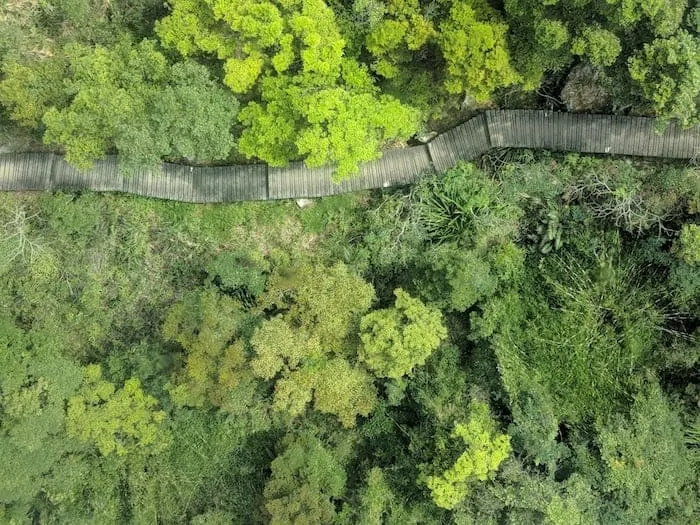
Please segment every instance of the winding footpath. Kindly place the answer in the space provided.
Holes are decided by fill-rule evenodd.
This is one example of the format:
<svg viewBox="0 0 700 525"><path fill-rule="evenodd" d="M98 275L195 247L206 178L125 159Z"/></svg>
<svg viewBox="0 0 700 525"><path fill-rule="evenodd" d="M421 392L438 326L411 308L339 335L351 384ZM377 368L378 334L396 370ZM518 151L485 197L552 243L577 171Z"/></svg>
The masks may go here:
<svg viewBox="0 0 700 525"><path fill-rule="evenodd" d="M520 110L502 110L486 112L438 136L426 145L385 151L381 159L362 165L360 175L336 184L331 181L332 167L309 169L301 163L294 163L282 168L270 167L264 164L200 167L164 163L159 170L144 170L127 177L119 173L117 156L107 157L97 162L92 170L82 173L70 166L61 156L50 153L13 153L0 155L0 191L77 191L82 190L123 192L144 196L188 202L205 203L314 197L326 196L368 189L410 184L425 174L444 172L461 160L474 160L493 148L523 148L674 159L700 159L700 126L683 131L674 121L660 134L655 129L656 121L652 118Z"/></svg>

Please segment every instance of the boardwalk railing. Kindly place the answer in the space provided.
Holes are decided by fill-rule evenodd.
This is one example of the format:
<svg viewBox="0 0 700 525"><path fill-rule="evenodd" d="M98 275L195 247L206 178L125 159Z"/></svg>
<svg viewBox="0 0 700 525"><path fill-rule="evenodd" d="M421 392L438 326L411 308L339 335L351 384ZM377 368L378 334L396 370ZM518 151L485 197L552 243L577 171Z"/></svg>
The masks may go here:
<svg viewBox="0 0 700 525"><path fill-rule="evenodd" d="M508 110L504 111L488 111L440 135L426 145L386 151L380 160L362 165L360 175L336 184L331 181L332 167L309 169L301 163L293 163L281 169L260 164L217 167L195 167L164 163L159 170L140 171L126 178L119 172L117 159L114 155L97 161L93 169L83 173L73 168L60 156L50 153L17 153L0 155L0 190L9 191L37 190L72 190L115 191L173 200L202 203L328 196L352 191L410 184L426 173L439 173L453 166L460 160L473 160L494 148L510 147L680 159L691 159L700 156L700 127L683 130L673 121L661 135L654 130L654 118L563 113L543 111Z"/></svg>

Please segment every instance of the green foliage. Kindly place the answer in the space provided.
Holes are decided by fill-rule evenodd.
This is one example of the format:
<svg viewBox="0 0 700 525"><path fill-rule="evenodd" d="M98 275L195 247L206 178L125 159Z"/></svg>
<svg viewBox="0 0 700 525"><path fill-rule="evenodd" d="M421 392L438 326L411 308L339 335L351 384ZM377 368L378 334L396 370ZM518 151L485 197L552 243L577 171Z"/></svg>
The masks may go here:
<svg viewBox="0 0 700 525"><path fill-rule="evenodd" d="M233 147L233 139L230 130L237 113L238 103L233 97L212 81L206 68L189 61L170 67L153 42L145 40L135 45L124 39L111 48L73 45L66 49L70 66L70 75L65 93L73 98L66 108L51 108L43 116L46 127L45 143L62 145L66 151L66 159L80 169L89 169L96 160L113 148L119 150L122 167L127 170L143 167L152 168L158 165L162 157L187 157L191 160L211 160L225 158Z"/></svg>
<svg viewBox="0 0 700 525"><path fill-rule="evenodd" d="M207 2L188 0L175 0L171 3L172 13L157 23L156 31L164 45L177 49L184 57L199 53L211 53L225 61L226 76L224 82L236 93L247 93L265 77L298 71L323 83L339 77L344 43L338 30L332 10L322 0L295 0L287 1L271 0L263 2L247 1L230 4L222 0Z"/></svg>
<svg viewBox="0 0 700 525"><path fill-rule="evenodd" d="M439 310L429 307L399 288L394 291L396 298L395 307L374 311L364 316L360 324L362 345L359 351L359 358L379 377L386 377L396 379L411 373L414 367L423 365L428 357L448 334L442 322L442 316Z"/></svg>
<svg viewBox="0 0 700 525"><path fill-rule="evenodd" d="M4 523L269 523L406 524L479 523L693 523L697 521L698 389L697 384L699 271L693 253L699 188L696 168L567 155L507 151L491 155L492 175L467 165L408 190L373 192L324 200L300 211L293 202L193 205L106 194L0 194L0 454L6 468L0 480L0 520ZM438 25L450 6L422 6ZM415 56L431 52L429 42Z"/></svg>
<svg viewBox="0 0 700 525"><path fill-rule="evenodd" d="M682 428L676 412L672 409L655 380L651 378L635 396L628 421L618 416L601 428L599 437L602 457L609 468L606 473L606 483L623 510L621 521L639 523L657 519L658 514L668 507L678 506L684 484L688 482L691 473L687 450L684 446Z"/></svg>
<svg viewBox="0 0 700 525"><path fill-rule="evenodd" d="M649 359L658 334L658 326L664 321L649 291L635 283L635 267L619 266L614 252L594 260L595 266L588 267L568 256L547 261L542 266L544 273L530 276L515 305L509 303L513 297L495 299L499 306L493 305L485 311L495 318L485 321L501 333L493 341L506 388L515 397L528 377L542 383L553 398L560 418L573 422L589 417L593 418L611 413L627 397L635 369ZM589 237L585 242L586 247L592 247L594 240Z"/></svg>
<svg viewBox="0 0 700 525"><path fill-rule="evenodd" d="M5 63L2 68L3 78L0 82L0 103L9 110L9 117L21 125L33 128L39 127L43 116L51 106L63 107L66 103L67 99L62 86L64 65L62 59L51 58L24 64L14 61Z"/></svg>
<svg viewBox="0 0 700 525"><path fill-rule="evenodd" d="M106 456L114 453L118 456L141 453L154 454L162 452L169 445L169 437L164 425L166 413L156 409L158 402L154 397L144 393L138 379L130 379L125 382L123 387L117 390L114 384L103 379L100 365L88 365L85 369L85 377L78 395L69 398L66 419L66 430L68 435L93 444L97 447L101 454Z"/></svg>
<svg viewBox="0 0 700 525"><path fill-rule="evenodd" d="M697 100L700 93L700 65L697 58L700 53L700 38L680 29L674 36L667 38L659 38L648 44L629 59L629 75L636 83L645 99L651 106L656 114L665 119L677 118L683 126L689 126L698 122L698 113Z"/></svg>
<svg viewBox="0 0 700 525"><path fill-rule="evenodd" d="M675 246L675 255L684 262L689 265L700 265L700 226L695 224L686 224L682 226L679 237Z"/></svg>
<svg viewBox="0 0 700 525"><path fill-rule="evenodd" d="M611 67L610 72L623 82L622 91L627 89L627 79L617 65L618 58L627 59L641 46L655 38L668 38L680 27L687 4L686 0L665 1L661 0L611 0L604 2L585 0L572 2L525 0L506 0L504 4L505 18L510 27L509 42L515 67L522 76L525 89L534 90L541 84L546 73L563 71L570 64L575 56L583 56L592 63L604 67ZM631 100L627 93L619 93L619 98L627 104Z"/></svg>
<svg viewBox="0 0 700 525"><path fill-rule="evenodd" d="M605 29L594 27L586 29L572 41L571 50L574 55L584 55L589 58L590 62L595 65L602 66L610 66L615 62L621 51L621 45L618 37L613 33Z"/></svg>
<svg viewBox="0 0 700 525"><path fill-rule="evenodd" d="M172 65L169 84L158 91L150 117L150 125L153 129L152 133L165 143L158 152L161 156L186 158L190 161L207 161L225 159L234 148L234 140L231 129L237 115L239 106L237 100L211 78L207 68L192 61L186 61ZM119 153L125 154L123 145Z"/></svg>
<svg viewBox="0 0 700 525"><path fill-rule="evenodd" d="M356 415L368 416L375 404L376 396L371 377L364 369L350 363L347 358L347 351L355 343L350 339L359 327L361 315L369 309L374 293L372 286L353 274L342 264L329 268L304 264L286 274L278 274L271 278L266 296L261 304L264 308L275 309L284 313L263 322L250 339L254 352L250 364L255 375L264 379L276 379L273 407L294 417L301 415L313 398L315 410L336 415L345 427L355 426Z"/></svg>
<svg viewBox="0 0 700 525"><path fill-rule="evenodd" d="M253 259L254 254L249 255L244 252L231 251L218 254L208 266L207 271L214 281L224 290L236 293L243 300L257 297L263 293L267 279L266 270L267 262L259 258Z"/></svg>
<svg viewBox="0 0 700 525"><path fill-rule="evenodd" d="M388 79L398 76L401 72L401 68L406 66L412 59L415 51L419 50L430 40L435 37L436 32L431 21L422 14L417 0L390 0L386 4L382 19L369 24L370 30L367 35L365 45L374 58L371 67L378 74ZM359 2L355 2L354 6L357 10Z"/></svg>
<svg viewBox="0 0 700 525"><path fill-rule="evenodd" d="M484 3L478 3L467 0L457 0L452 5L449 18L441 25L439 42L446 64L446 73L445 88L449 93L470 95L478 102L487 102L495 89L511 85L519 81L520 77L511 65L506 38L508 26L500 21L495 13Z"/></svg>
<svg viewBox="0 0 700 525"><path fill-rule="evenodd" d="M282 166L291 160L304 156L307 167L317 167L330 164L335 167L335 181L340 180L358 172L360 163L380 158L380 147L390 140L408 137L416 131L418 121L416 112L391 96L381 95L373 88L367 71L356 64L345 62L342 83L313 84L313 77L280 76L263 81L261 93L262 103L252 102L242 110L239 117L245 128L240 139L239 150L249 157L258 157L273 166Z"/></svg>
<svg viewBox="0 0 700 525"><path fill-rule="evenodd" d="M433 239L439 242L465 240L474 238L481 221L486 220L486 216L492 213L492 207L498 208L496 202L498 191L497 186L472 164L460 163L457 167L438 177L425 178L415 190L418 203L418 215L422 224Z"/></svg>
<svg viewBox="0 0 700 525"><path fill-rule="evenodd" d="M259 99L250 102L241 112L239 117L244 126L238 150L248 157L257 157L274 166L280 166L303 156L309 168L333 163L338 180L358 172L359 163L379 158L379 149L386 141L410 136L417 128L417 114L388 95L379 95L366 69L352 59L343 57L344 41L341 36L332 10L321 0L246 2L230 5L223 1L211 3L176 0L172 3L173 12L157 24L156 30L166 46L173 47L185 56L201 53L213 53L224 61L225 83L236 93L260 92Z"/></svg>
<svg viewBox="0 0 700 525"><path fill-rule="evenodd" d="M388 484L384 472L378 467L374 467L367 473L366 480L366 485L362 493L360 498L358 522L362 525L380 525L384 523L383 519L392 501L395 497Z"/></svg>
<svg viewBox="0 0 700 525"><path fill-rule="evenodd" d="M427 476L425 482L431 493L434 503L442 508L453 509L466 497L470 489L470 485L475 481L486 481L497 471L500 465L511 453L510 437L497 431L496 424L489 412L488 404L481 402L473 402L470 408L469 421L456 423L451 437L462 439L467 448L449 469L437 476Z"/></svg>
<svg viewBox="0 0 700 525"><path fill-rule="evenodd" d="M332 452L315 436L308 434L297 436L290 436L286 439L284 452L272 461L270 478L265 486L264 495L266 500L265 507L270 515L270 523L277 525L292 523L304 524L331 523L335 515L335 510L332 499L341 497L345 491L346 477L344 469Z"/></svg>
<svg viewBox="0 0 700 525"><path fill-rule="evenodd" d="M66 436L64 430L65 415L64 406L68 398L76 392L82 379L82 370L77 364L54 353L48 337L44 334L26 334L3 316L0 321L0 451L5 467L5 475L0 476L0 507L4 504L9 517L17 518L17 523L22 522L33 504L43 491L49 499L58 498L70 489L68 482L60 486L51 488L51 471L82 447Z"/></svg>
<svg viewBox="0 0 700 525"><path fill-rule="evenodd" d="M250 409L250 415L254 417L250 398L254 393L252 373L245 367L247 357L243 340L238 340L246 319L241 305L232 298L219 294L213 288L198 294L194 294L172 307L166 317L163 327L163 335L166 340L177 341L186 353L185 366L175 374L169 386L170 395L175 403L182 406L205 407L210 404L231 412L239 411L246 407Z"/></svg>
<svg viewBox="0 0 700 525"><path fill-rule="evenodd" d="M147 113L146 109L148 90L152 91L152 83L162 82L166 76L167 64L164 56L158 52L152 42L145 41L135 47L125 40L113 49L73 45L66 49L69 60L72 77L67 92L75 95L70 105L66 109L52 108L42 117L47 128L43 139L49 144L62 144L66 150L66 159L80 169L89 169L95 160L103 156L112 145L127 145L134 136L127 138L118 134L133 130L143 130L143 121ZM135 131L139 139L138 147L148 138ZM139 162L143 160L135 157L134 161ZM148 154L152 148L146 148Z"/></svg>

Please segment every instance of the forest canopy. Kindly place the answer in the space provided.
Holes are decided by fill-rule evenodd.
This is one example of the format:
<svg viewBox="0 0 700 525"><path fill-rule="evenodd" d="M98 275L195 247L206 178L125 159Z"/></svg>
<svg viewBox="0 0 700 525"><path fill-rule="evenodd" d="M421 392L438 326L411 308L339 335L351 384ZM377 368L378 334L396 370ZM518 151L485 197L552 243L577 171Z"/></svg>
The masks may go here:
<svg viewBox="0 0 700 525"><path fill-rule="evenodd" d="M66 155L67 160L83 171L107 153L119 153L124 173L155 167L161 159L199 163L262 161L277 167L301 159L310 167L332 165L338 180L357 174L360 164L380 157L383 148L401 146L415 136L439 130L484 107L582 109L678 119L684 127L698 124L700 89L700 38L697 30L700 8L685 0L575 0L505 0L262 0L170 0L164 5L154 0L133 1L59 0L18 2L7 0L0 6L0 118L8 119Z"/></svg>
<svg viewBox="0 0 700 525"><path fill-rule="evenodd" d="M110 194L0 194L0 455L5 461L5 475L0 478L0 522L15 525L34 523L281 524L615 523L652 524L695 523L700 517L700 344L700 175L697 167L505 149L405 188L321 199L302 209L292 202L195 205Z"/></svg>
<svg viewBox="0 0 700 525"><path fill-rule="evenodd" d="M366 191L301 203L286 201L196 205L109 193L0 193L0 524L199 525L700 524L700 171L696 158L676 163L498 148L443 173L424 174L410 187ZM361 164L430 137L487 108L537 108L654 116L660 128L673 118L684 128L700 124L700 6L687 0L168 0L0 0L0 152L13 151L8 136L28 140L27 149L53 150L84 171L105 155L117 154L125 177L167 161L197 165L264 162L274 167L301 160L309 167L332 166L335 181L358 174Z"/></svg>

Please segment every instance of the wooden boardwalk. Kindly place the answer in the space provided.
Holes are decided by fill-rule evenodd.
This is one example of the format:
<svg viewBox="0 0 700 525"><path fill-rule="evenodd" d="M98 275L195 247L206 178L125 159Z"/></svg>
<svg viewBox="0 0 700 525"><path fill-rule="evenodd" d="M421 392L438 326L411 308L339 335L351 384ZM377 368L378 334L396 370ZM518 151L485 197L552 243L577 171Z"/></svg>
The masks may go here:
<svg viewBox="0 0 700 525"><path fill-rule="evenodd" d="M381 159L362 165L359 175L337 184L331 181L332 167L310 169L297 162L280 169L260 164L213 167L196 167L164 163L159 169L139 171L128 177L119 173L117 156L109 156L96 162L94 168L87 172L78 172L60 156L49 153L13 153L0 155L0 191L69 191L82 190L122 192L157 198L197 203L207 203L325 196L360 190L410 184L423 175L443 172L462 160L474 160L493 148L522 148L678 159L700 159L700 127L683 130L672 121L662 133L657 132L655 119L639 117L580 114L523 110L505 110L486 112L440 135L426 145L385 151Z"/></svg>

